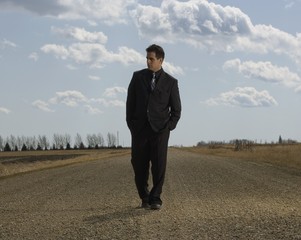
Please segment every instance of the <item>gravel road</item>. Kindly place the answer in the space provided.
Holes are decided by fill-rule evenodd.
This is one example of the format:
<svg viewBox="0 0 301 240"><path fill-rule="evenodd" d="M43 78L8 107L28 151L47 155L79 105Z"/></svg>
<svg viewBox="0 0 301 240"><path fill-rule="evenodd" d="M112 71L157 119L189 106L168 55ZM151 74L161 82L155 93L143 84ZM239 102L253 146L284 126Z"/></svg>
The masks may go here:
<svg viewBox="0 0 301 240"><path fill-rule="evenodd" d="M301 173L295 170L284 169L265 164L261 164L237 160L200 155L170 148L166 180L163 191L163 205L160 211L145 210L136 207L140 204L134 185L133 173L128 156L118 157L29 173L7 178L0 179L0 239L143 239L245 239L290 239L301 239Z"/></svg>

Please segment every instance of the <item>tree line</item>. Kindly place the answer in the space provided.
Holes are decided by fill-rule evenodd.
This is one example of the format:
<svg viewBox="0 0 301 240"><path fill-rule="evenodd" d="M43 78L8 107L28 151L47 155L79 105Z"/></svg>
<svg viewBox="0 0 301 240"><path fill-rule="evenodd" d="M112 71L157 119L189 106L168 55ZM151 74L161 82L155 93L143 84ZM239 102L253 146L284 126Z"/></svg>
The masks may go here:
<svg viewBox="0 0 301 240"><path fill-rule="evenodd" d="M245 139L236 139L228 141L207 141L209 142L202 141L198 142L196 146L199 147L204 146L208 146L208 148L213 148L211 149L217 148L223 145L234 145L234 150L237 151L241 150L246 149L252 150L252 147L259 144L261 145L263 144L266 145L283 144L297 144L298 142L297 140L287 139L282 139L281 134L277 142L271 141L273 142L268 142L266 141L263 143L261 140L260 143L259 143L256 141Z"/></svg>
<svg viewBox="0 0 301 240"><path fill-rule="evenodd" d="M87 134L84 139L78 132L75 136L72 143L72 138L70 134L54 134L51 140L48 139L46 135L41 135L28 137L24 136L17 136L11 135L4 138L0 135L0 151L23 151L46 150L60 150L83 149L87 149L110 148L119 148L123 147L119 145L118 132L117 135L109 132L106 137L106 141L101 133L95 134Z"/></svg>

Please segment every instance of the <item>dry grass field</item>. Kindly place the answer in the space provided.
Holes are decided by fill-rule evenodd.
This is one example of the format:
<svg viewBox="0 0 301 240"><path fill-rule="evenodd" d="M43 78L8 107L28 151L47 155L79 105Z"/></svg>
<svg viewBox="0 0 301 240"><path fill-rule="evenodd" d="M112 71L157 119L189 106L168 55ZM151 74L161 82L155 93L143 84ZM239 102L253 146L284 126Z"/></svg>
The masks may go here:
<svg viewBox="0 0 301 240"><path fill-rule="evenodd" d="M0 152L0 177L3 177L35 170L58 167L88 161L99 160L99 159L130 154L130 149L99 149L97 150L61 150L13 152ZM280 145L276 144L267 145L255 145L250 149L246 149L239 151L235 151L233 145L217 145L210 149L208 146L194 147L185 147L179 149L192 152L202 154L246 160L256 162L262 162L279 166L293 168L301 171L301 144L288 145L284 144Z"/></svg>
<svg viewBox="0 0 301 240"><path fill-rule="evenodd" d="M234 145L218 145L213 148L206 146L187 148L183 148L183 149L197 153L209 155L213 155L217 156L234 158L252 161L255 162L262 162L279 166L293 168L301 170L301 144L291 144L293 145L285 144L270 144L265 145L255 145L250 149L246 149L239 151L234 151Z"/></svg>
<svg viewBox="0 0 301 240"><path fill-rule="evenodd" d="M8 152L0 152L0 177L3 177L35 170L58 167L87 161L99 160L99 159L117 156L119 156L130 153L130 149L99 149L97 150L62 150L34 151L30 151Z"/></svg>

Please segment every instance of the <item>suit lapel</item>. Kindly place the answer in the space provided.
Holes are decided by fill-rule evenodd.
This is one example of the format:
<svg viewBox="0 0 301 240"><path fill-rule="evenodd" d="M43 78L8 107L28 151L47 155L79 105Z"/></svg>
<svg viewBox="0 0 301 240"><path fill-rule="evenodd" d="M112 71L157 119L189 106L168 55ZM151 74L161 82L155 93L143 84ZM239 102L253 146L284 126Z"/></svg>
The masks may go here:
<svg viewBox="0 0 301 240"><path fill-rule="evenodd" d="M143 77L142 81L144 86L147 91L150 91L150 75L147 74L147 72L141 76L143 76Z"/></svg>

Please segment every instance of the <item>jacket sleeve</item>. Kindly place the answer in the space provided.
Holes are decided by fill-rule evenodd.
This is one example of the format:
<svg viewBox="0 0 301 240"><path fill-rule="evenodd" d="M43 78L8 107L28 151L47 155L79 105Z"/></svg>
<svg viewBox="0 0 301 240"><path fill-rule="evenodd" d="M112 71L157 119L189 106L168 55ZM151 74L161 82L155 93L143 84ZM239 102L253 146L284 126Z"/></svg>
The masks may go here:
<svg viewBox="0 0 301 240"><path fill-rule="evenodd" d="M171 130L175 129L178 122L181 116L181 110L182 110L181 106L181 102L178 85L178 81L176 79L171 89L170 102L170 118L168 126L169 130Z"/></svg>
<svg viewBox="0 0 301 240"><path fill-rule="evenodd" d="M133 116L135 111L136 105L135 106L136 102L135 83L135 73L134 73L131 80L128 88L126 104L126 121L128 126L131 131L133 130Z"/></svg>

